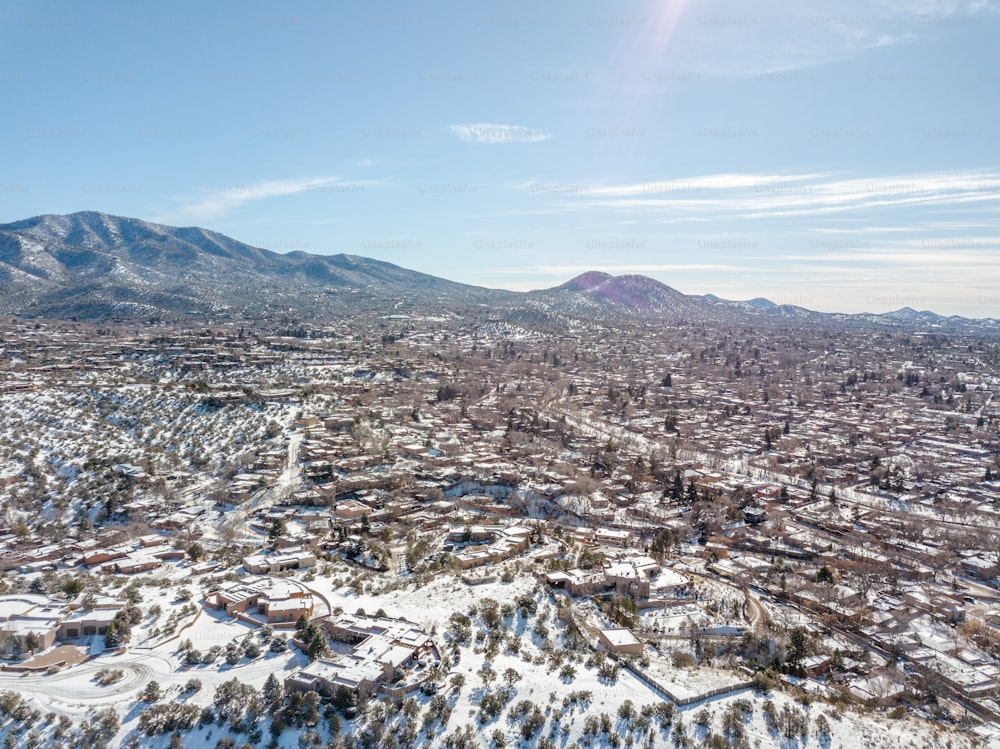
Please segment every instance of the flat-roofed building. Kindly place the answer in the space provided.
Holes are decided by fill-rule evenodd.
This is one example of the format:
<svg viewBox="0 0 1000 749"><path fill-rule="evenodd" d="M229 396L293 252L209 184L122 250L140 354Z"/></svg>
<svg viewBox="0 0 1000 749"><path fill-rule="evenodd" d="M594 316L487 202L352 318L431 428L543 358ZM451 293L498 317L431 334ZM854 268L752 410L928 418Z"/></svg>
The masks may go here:
<svg viewBox="0 0 1000 749"><path fill-rule="evenodd" d="M339 689L348 689L363 700L370 696L376 689L396 683L406 671L416 666L426 667L425 658L439 659L431 637L417 625L404 619L343 614L336 617L318 620L322 629L332 638L352 646L350 652L318 660L285 680L285 688L290 691L314 690L332 698Z"/></svg>
<svg viewBox="0 0 1000 749"><path fill-rule="evenodd" d="M600 629L598 636L598 643L608 651L615 654L642 655L643 645L630 629L626 628Z"/></svg>

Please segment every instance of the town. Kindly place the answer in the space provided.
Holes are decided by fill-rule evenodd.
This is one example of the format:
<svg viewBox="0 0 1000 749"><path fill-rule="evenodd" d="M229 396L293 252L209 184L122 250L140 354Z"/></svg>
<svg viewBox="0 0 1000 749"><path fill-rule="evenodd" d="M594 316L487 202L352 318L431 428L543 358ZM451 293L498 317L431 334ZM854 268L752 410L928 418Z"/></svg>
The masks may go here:
<svg viewBox="0 0 1000 749"><path fill-rule="evenodd" d="M1000 740L1000 350L996 339L936 332L850 331L695 322L666 326L649 322L552 328L477 315L466 319L403 312L329 324L157 326L3 319L0 346L0 708L7 745L46 746L754 746L763 741L792 746L988 746Z"/></svg>

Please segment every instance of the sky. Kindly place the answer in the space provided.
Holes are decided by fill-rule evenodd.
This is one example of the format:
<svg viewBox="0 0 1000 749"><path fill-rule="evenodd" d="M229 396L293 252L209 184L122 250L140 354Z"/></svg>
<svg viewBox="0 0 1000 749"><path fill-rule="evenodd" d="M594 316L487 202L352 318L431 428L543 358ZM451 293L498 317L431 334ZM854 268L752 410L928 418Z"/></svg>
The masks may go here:
<svg viewBox="0 0 1000 749"><path fill-rule="evenodd" d="M493 3L396 2L235 2L0 2L0 223L42 214L93 210L174 225L198 225L277 252L345 253L376 258L457 281L517 290L555 286L586 270L647 274L685 293L744 299L761 296L822 311L883 312L906 306L974 317L1000 317L1000 6L981 0L554 0Z"/></svg>

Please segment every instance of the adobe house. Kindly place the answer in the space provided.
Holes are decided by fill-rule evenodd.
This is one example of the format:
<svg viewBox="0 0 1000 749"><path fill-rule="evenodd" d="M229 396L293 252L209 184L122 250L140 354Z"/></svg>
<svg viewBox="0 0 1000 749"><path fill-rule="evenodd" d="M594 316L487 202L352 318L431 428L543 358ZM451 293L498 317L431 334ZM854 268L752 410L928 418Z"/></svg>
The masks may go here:
<svg viewBox="0 0 1000 749"><path fill-rule="evenodd" d="M236 583L222 590L207 594L204 599L205 606L219 610L224 609L228 615L257 625L265 624L285 626L295 623L302 614L308 618L312 616L314 609L313 596L302 586L286 581L266 579L259 579ZM257 616L249 615L252 610Z"/></svg>
<svg viewBox="0 0 1000 749"><path fill-rule="evenodd" d="M314 661L298 672L286 678L284 683L287 691L317 691L326 697L333 697L339 691L346 689L364 700L378 689L388 686L405 671L415 665L423 665L419 660L425 656L438 657L431 638L415 624L406 620L343 614L336 618L325 618L318 620L323 630L334 639L352 646L351 652Z"/></svg>
<svg viewBox="0 0 1000 749"><path fill-rule="evenodd" d="M598 634L598 644L611 653L642 656L643 644L630 629L626 628L601 629Z"/></svg>

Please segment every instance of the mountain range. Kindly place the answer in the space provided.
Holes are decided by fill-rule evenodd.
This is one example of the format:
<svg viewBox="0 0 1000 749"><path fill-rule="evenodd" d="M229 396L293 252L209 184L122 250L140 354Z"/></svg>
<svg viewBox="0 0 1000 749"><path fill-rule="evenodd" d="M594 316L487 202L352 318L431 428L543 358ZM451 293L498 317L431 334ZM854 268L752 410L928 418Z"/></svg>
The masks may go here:
<svg viewBox="0 0 1000 749"><path fill-rule="evenodd" d="M282 254L245 244L222 234L195 227L177 228L90 211L63 215L45 215L0 225L0 313L34 317L145 321L206 320L319 320L350 315L423 312L486 315L511 321L556 324L573 319L607 323L652 320L865 327L949 331L971 330L1000 332L997 320L973 320L905 309L885 314L828 314L762 299L731 301L711 295L686 295L654 279L639 275L614 276L597 271L587 272L555 288L519 293L460 284L381 261L352 255L315 255L303 252Z"/></svg>

